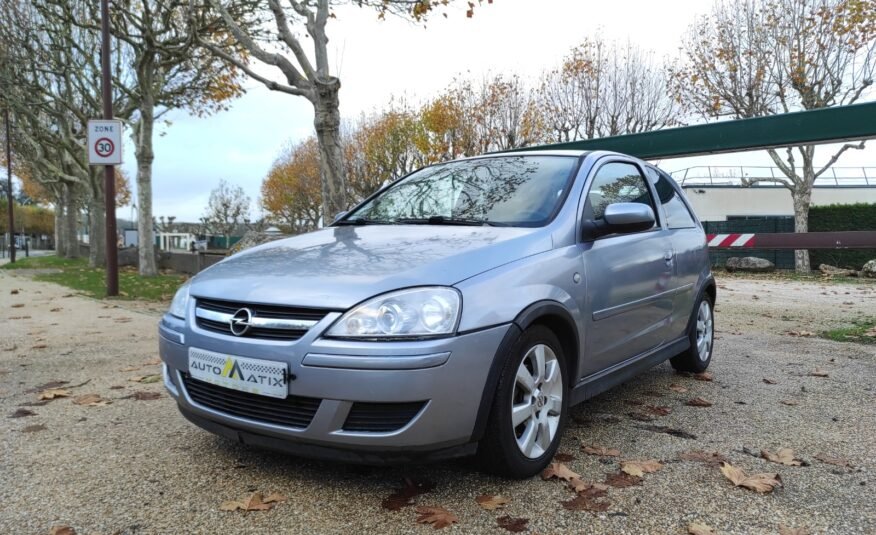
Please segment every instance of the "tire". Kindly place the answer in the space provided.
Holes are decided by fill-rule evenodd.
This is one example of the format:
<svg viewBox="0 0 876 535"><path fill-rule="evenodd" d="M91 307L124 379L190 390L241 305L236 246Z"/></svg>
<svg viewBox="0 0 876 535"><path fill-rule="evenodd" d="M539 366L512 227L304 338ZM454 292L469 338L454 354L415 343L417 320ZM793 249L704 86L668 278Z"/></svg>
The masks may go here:
<svg viewBox="0 0 876 535"><path fill-rule="evenodd" d="M690 347L670 360L671 364L676 371L699 373L707 369L711 361L714 345L714 310L713 301L709 293L704 293L697 303L694 312L693 320L688 334L690 341Z"/></svg>
<svg viewBox="0 0 876 535"><path fill-rule="evenodd" d="M569 383L566 358L555 334L546 327L538 325L524 331L511 347L501 370L484 437L480 442L477 455L482 468L497 475L517 479L530 478L545 469L558 449L568 414ZM536 366L540 359L544 364L544 372L538 377ZM515 426L512 419L516 417L519 423ZM519 410L512 410L516 404ZM524 376L528 371L529 379Z"/></svg>

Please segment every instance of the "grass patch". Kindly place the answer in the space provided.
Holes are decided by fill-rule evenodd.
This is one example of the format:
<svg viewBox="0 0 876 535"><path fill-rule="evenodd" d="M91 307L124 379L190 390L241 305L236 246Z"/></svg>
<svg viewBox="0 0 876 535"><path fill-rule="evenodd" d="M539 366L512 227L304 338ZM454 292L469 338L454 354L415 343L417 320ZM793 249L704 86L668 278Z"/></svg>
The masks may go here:
<svg viewBox="0 0 876 535"><path fill-rule="evenodd" d="M25 258L15 263L2 266L3 269L60 269L60 272L46 273L36 273L34 280L53 282L73 289L91 297L100 298L106 297L106 271L102 268L90 268L86 259L67 259L54 256ZM119 273L119 299L157 301L166 301L171 299L179 286L186 280L185 276L164 274L153 277L141 277L136 269L131 267L122 267Z"/></svg>
<svg viewBox="0 0 876 535"><path fill-rule="evenodd" d="M866 318L855 320L850 327L839 328L827 331L822 334L823 337L834 341L843 342L853 342L865 344L876 344L876 318Z"/></svg>
<svg viewBox="0 0 876 535"><path fill-rule="evenodd" d="M816 270L809 273L802 274L792 270L777 270L771 273L759 273L735 272L731 273L721 268L713 268L713 272L717 278L729 279L765 280L806 282L824 284L855 284L861 286L876 285L876 279L860 277L842 277L826 276Z"/></svg>
<svg viewBox="0 0 876 535"><path fill-rule="evenodd" d="M15 263L7 263L0 267L0 269L6 269L10 270L19 269L73 268L78 267L87 267L87 261L84 259L69 259L52 255L54 256L27 257L27 258L18 257Z"/></svg>

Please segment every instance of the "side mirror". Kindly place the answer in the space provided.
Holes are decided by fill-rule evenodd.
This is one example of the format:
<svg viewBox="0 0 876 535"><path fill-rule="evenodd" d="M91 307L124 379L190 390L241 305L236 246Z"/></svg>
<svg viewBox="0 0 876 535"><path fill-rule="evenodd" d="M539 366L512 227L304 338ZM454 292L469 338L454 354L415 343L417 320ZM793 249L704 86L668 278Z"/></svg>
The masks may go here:
<svg viewBox="0 0 876 535"><path fill-rule="evenodd" d="M602 220L585 222L585 237L593 239L610 234L619 234L639 232L650 229L656 224L655 214L650 206L639 203L615 203L607 206Z"/></svg>
<svg viewBox="0 0 876 535"><path fill-rule="evenodd" d="M334 223L341 219L343 217L349 212L345 210L346 211L341 211L335 214L334 218L332 223Z"/></svg>

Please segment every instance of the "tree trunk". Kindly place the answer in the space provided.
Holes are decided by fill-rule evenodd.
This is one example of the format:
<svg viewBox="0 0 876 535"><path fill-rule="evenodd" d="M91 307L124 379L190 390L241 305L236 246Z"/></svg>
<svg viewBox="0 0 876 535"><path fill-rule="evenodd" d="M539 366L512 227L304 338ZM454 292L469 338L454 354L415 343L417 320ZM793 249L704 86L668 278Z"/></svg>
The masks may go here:
<svg viewBox="0 0 876 535"><path fill-rule="evenodd" d="M105 208L104 199L92 197L89 201L89 234L90 238L89 245L89 265L92 267L105 267L106 263Z"/></svg>
<svg viewBox="0 0 876 535"><path fill-rule="evenodd" d="M79 258L78 221L79 212L74 193L74 186L71 184L64 184L64 211L66 236L65 237L66 246L64 252L65 258Z"/></svg>
<svg viewBox="0 0 876 535"><path fill-rule="evenodd" d="M339 103L338 95L340 87L340 80L333 77L315 82L316 90L316 99L314 103L314 125L316 130L320 155L320 164L322 199L322 212L323 225L330 223L337 213L348 209L346 194L346 184L343 154L341 142Z"/></svg>
<svg viewBox="0 0 876 535"><path fill-rule="evenodd" d="M808 220L812 189L811 182L806 179L806 184L796 187L792 192L792 196L794 209L795 233L804 233L808 232ZM811 269L808 250L795 250L795 271L798 273L809 273ZM807 171L804 170L804 176Z"/></svg>
<svg viewBox="0 0 876 535"><path fill-rule="evenodd" d="M54 248L57 256L63 256L66 248L66 236L64 210L63 198L59 199L56 199L54 214Z"/></svg>
<svg viewBox="0 0 876 535"><path fill-rule="evenodd" d="M155 259L154 236L152 224L152 188L151 179L154 156L153 148L154 102L151 95L144 95L140 110L140 117L135 130L135 154L137 162L137 193L139 265L139 274L145 276L152 276L157 275L157 268Z"/></svg>

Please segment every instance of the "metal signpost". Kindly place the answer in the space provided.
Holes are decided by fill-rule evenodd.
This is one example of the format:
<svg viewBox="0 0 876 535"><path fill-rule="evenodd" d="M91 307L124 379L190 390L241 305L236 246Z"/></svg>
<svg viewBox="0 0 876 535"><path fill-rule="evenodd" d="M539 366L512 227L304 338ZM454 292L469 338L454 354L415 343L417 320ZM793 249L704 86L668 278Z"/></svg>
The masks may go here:
<svg viewBox="0 0 876 535"><path fill-rule="evenodd" d="M115 196L115 174L114 165L122 164L122 122L113 119L110 61L110 33L108 0L101 0L101 56L103 120L89 120L87 141L89 161L90 165L104 165L106 223L106 296L115 296L119 295L118 278L118 253Z"/></svg>
<svg viewBox="0 0 876 535"><path fill-rule="evenodd" d="M13 212L14 206L12 184L12 163L11 140L9 120L9 111L7 106L4 110L5 133L6 139L7 174L8 217L10 244L9 242L10 259L10 263L14 263L16 258L16 254L14 228L14 214Z"/></svg>

